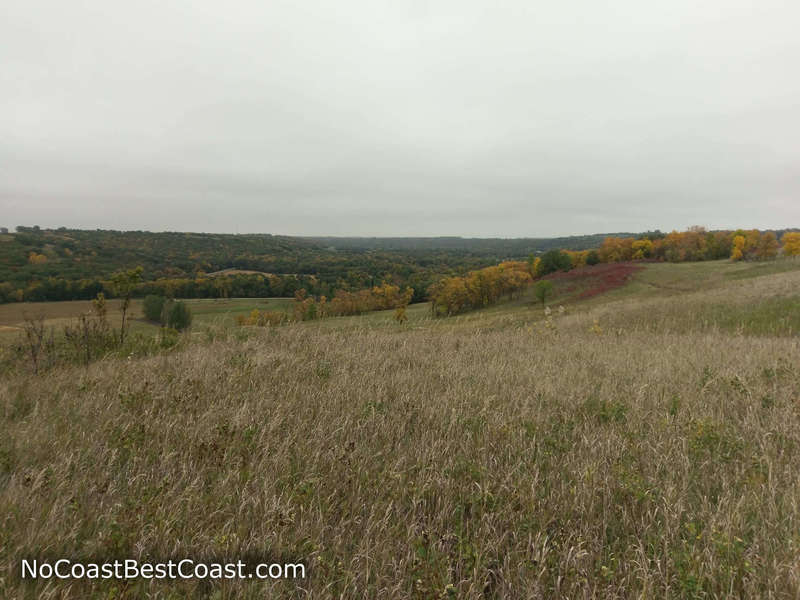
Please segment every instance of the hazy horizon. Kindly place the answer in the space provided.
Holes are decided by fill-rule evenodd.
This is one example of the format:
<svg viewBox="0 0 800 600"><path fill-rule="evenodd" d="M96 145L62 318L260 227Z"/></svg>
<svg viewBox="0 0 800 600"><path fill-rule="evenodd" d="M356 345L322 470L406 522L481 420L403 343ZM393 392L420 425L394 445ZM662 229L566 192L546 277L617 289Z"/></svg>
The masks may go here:
<svg viewBox="0 0 800 600"><path fill-rule="evenodd" d="M203 230L173 230L101 228L54 226L42 226L36 222L29 224L19 224L23 227L32 227L37 226L44 230L56 231L62 228L69 230L137 232L154 233L175 233L229 235L269 235L279 237L287 237L317 239L331 238L348 239L474 239L496 239L500 240L531 239L552 239L576 237L623 235L639 234L660 232L666 234L672 231L683 231L687 229L675 230L663 230L658 228L636 231L598 231L586 233L565 234L546 236L481 236L459 235L420 235L416 236L388 235L330 235L324 234L312 235L251 231L253 232L240 232ZM787 225L779 227L758 228L762 231L780 231L785 230L800 231L800 227ZM728 228L706 228L709 232L720 231L732 231L754 229L750 227L730 227ZM10 233L14 233L17 226L0 225L0 227L7 227Z"/></svg>
<svg viewBox="0 0 800 600"><path fill-rule="evenodd" d="M11 230L17 224L129 230L264 233L299 236L545 238L618 231L681 230L696 224L712 229L780 229L800 224L800 84L795 68L800 62L800 5L779 0L646 3L624 0L604 4L455 1L393 3L353 0L341 3L243 2L227 8L207 1L58 3L51 0L8 0L0 6L0 87L0 221Z"/></svg>

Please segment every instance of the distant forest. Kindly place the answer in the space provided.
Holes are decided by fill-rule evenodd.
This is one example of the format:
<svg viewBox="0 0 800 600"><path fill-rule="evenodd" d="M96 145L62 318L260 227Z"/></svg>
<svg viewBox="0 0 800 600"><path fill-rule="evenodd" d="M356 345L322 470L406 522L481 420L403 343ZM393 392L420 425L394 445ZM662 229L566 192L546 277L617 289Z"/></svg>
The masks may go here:
<svg viewBox="0 0 800 600"><path fill-rule="evenodd" d="M634 233L607 233L579 236L544 238L474 238L452 237L310 237L296 238L310 241L331 249L358 251L376 250L395 251L411 254L421 254L439 251L445 251L476 256L490 256L500 260L526 257L533 253L540 253L551 249L586 250L598 247L605 237L633 237L639 235Z"/></svg>
<svg viewBox="0 0 800 600"><path fill-rule="evenodd" d="M554 238L518 238L514 239L442 237L414 238L291 237L266 234L228 234L60 229L19 226L14 233L0 233L0 302L92 299L100 292L114 296L108 282L113 273L142 265L144 278L135 295L157 294L187 298L230 297L292 297L301 289L310 295L332 297L337 290L356 291L385 283L414 289L412 302L425 300L429 287L446 277L463 276L467 273L506 261L526 260L555 249L579 252L602 247L609 240L649 239L656 240L656 252L665 234L658 231L641 233L614 233ZM720 239L726 243L716 252L705 251L695 259L720 258L730 253L733 234L715 237L704 231L695 235L719 245ZM673 260L666 245L663 259Z"/></svg>
<svg viewBox="0 0 800 600"><path fill-rule="evenodd" d="M426 288L445 276L459 275L509 259L523 259L555 247L579 250L598 246L606 235L545 239L393 238L311 238L279 236L267 234L229 234L59 229L20 226L15 233L0 234L0 302L90 299L102 290L111 295L105 283L114 272L139 266L144 267L144 280L140 292L164 291L177 297L292 297L298 289L305 289L310 294L331 296L336 289L354 291L385 282L415 288L414 301L424 300ZM226 269L235 270L224 277L215 274Z"/></svg>

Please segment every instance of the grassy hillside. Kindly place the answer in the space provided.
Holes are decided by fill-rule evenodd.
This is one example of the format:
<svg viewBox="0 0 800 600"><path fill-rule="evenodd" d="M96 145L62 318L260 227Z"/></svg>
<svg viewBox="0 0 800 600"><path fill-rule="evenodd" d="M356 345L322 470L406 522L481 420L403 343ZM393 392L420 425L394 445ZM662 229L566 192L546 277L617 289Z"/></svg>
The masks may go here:
<svg viewBox="0 0 800 600"><path fill-rule="evenodd" d="M398 326L386 312L271 328L217 328L169 351L146 358L109 358L84 367L62 367L36 377L23 372L0 375L0 569L0 597L193 598L333 597L356 598L796 598L800 593L800 484L796 475L800 455L799 262L650 264L622 288L583 299L574 282L558 279L550 317L528 297L451 319L431 319L425 305L411 306L409 323ZM311 577L305 581L151 582L146 581L21 585L14 572L23 556L194 558L255 556L306 562Z"/></svg>

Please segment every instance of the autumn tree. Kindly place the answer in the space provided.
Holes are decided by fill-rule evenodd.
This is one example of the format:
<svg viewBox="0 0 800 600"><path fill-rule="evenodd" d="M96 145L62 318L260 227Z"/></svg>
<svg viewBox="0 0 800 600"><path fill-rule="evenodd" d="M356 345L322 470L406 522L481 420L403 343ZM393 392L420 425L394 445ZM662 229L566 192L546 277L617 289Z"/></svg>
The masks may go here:
<svg viewBox="0 0 800 600"><path fill-rule="evenodd" d="M761 260L766 260L774 258L777 256L778 248L777 238L773 232L769 231L761 235L756 247L755 248L755 256Z"/></svg>
<svg viewBox="0 0 800 600"><path fill-rule="evenodd" d="M649 239L637 239L630 245L633 252L632 259L636 260L650 258L653 248L653 242Z"/></svg>
<svg viewBox="0 0 800 600"><path fill-rule="evenodd" d="M767 259L774 258L777 254L778 247L777 240L774 233L766 231L763 235L757 228L749 231L737 230L734 234L731 253L731 259L735 261L746 259Z"/></svg>
<svg viewBox="0 0 800 600"><path fill-rule="evenodd" d="M800 232L785 232L781 239L783 246L783 254L786 256L796 256L800 255Z"/></svg>
<svg viewBox="0 0 800 600"><path fill-rule="evenodd" d="M710 260L715 260L728 258L731 254L732 250L733 234L727 231L719 231L714 233L708 232L706 235L706 257Z"/></svg>
<svg viewBox="0 0 800 600"><path fill-rule="evenodd" d="M432 314L452 315L494 304L504 296L511 298L530 284L532 278L529 272L530 263L515 261L507 261L498 265L470 272L465 277L447 277L428 288Z"/></svg>
<svg viewBox="0 0 800 600"><path fill-rule="evenodd" d="M742 235L736 235L733 239L731 254L730 258L734 261L739 261L744 258L744 254L746 243L746 238Z"/></svg>
<svg viewBox="0 0 800 600"><path fill-rule="evenodd" d="M621 238L612 236L605 238L598 252L599 257L601 262L618 262L631 260L633 256L633 252L632 247L634 240L633 238Z"/></svg>
<svg viewBox="0 0 800 600"><path fill-rule="evenodd" d="M580 251L575 251L565 250L564 252L569 256L571 263L571 268L574 269L582 267L586 265L589 253L590 252L586 250Z"/></svg>

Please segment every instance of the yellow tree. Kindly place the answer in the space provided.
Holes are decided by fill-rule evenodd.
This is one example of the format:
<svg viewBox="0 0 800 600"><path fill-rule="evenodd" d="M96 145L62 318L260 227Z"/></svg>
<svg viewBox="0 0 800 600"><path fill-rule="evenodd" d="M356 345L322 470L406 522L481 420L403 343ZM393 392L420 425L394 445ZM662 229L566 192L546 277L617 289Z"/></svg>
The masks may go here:
<svg viewBox="0 0 800 600"><path fill-rule="evenodd" d="M649 239L641 239L639 240L635 240L632 244L633 255L632 257L634 260L648 258L651 256L653 249L653 242Z"/></svg>
<svg viewBox="0 0 800 600"><path fill-rule="evenodd" d="M756 229L745 232L746 245L745 243L744 251L745 255L749 255L755 252L761 240L761 234L759 230Z"/></svg>
<svg viewBox="0 0 800 600"><path fill-rule="evenodd" d="M731 255L731 260L736 261L741 261L744 257L744 252L746 244L746 240L744 236L740 235L736 235L733 240L732 250Z"/></svg>
<svg viewBox="0 0 800 600"><path fill-rule="evenodd" d="M612 262L617 262L631 259L633 254L632 250L633 238L606 237L598 251L600 261L605 263Z"/></svg>
<svg viewBox="0 0 800 600"><path fill-rule="evenodd" d="M589 250L579 251L573 251L565 250L566 254L570 257L573 269L578 268L585 266L589 254Z"/></svg>
<svg viewBox="0 0 800 600"><path fill-rule="evenodd" d="M800 232L785 232L781 239L783 246L783 253L787 256L796 256L800 255Z"/></svg>

